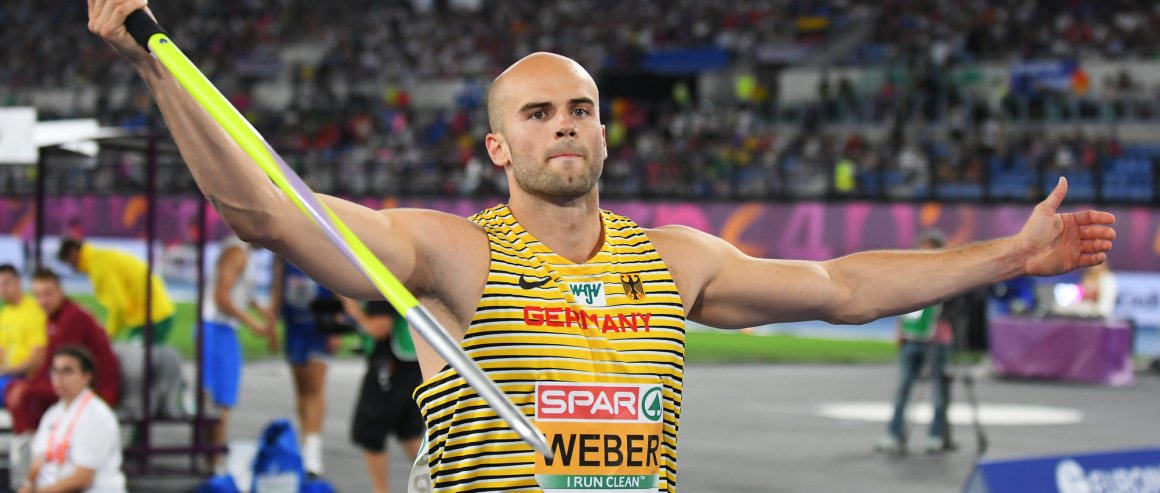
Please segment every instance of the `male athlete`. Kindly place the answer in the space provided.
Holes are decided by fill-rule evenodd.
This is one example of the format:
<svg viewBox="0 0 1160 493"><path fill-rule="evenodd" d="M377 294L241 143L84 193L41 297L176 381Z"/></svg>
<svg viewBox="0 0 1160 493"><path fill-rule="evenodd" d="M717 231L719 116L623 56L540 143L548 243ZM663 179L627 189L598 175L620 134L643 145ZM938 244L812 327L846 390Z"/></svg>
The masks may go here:
<svg viewBox="0 0 1160 493"><path fill-rule="evenodd" d="M1103 262L1115 236L1110 213L1056 214L1067 190L1064 181L1038 206L1018 235L949 250L866 252L822 263L750 258L720 238L686 227L668 226L645 231L627 219L599 209L597 184L607 152L598 112L600 95L591 76L572 59L538 52L515 63L494 81L488 96L491 131L485 138L490 159L506 171L511 201L468 218L426 210L376 211L330 197L320 197L424 304L521 410L533 418L556 453L552 462L535 453L422 341L415 340L425 381L415 392L427 426L427 456L435 492L576 490L628 492L675 491L677 423L680 414L685 319L727 329L809 319L855 324L932 305L964 290L1025 274L1051 275ZM90 30L107 40L145 78L199 186L230 226L244 239L269 248L337 292L362 300L380 297L374 288L267 178L160 65L128 36L122 24L129 13L145 7L145 0L90 0Z"/></svg>

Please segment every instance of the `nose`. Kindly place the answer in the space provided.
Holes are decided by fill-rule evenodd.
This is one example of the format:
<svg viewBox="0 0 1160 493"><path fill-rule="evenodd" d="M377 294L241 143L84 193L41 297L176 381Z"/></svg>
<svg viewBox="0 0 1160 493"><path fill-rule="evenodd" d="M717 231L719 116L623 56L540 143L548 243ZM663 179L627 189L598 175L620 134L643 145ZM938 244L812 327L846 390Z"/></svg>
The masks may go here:
<svg viewBox="0 0 1160 493"><path fill-rule="evenodd" d="M560 119L559 127L556 131L556 138L575 138L577 134L575 123L571 118L564 117Z"/></svg>

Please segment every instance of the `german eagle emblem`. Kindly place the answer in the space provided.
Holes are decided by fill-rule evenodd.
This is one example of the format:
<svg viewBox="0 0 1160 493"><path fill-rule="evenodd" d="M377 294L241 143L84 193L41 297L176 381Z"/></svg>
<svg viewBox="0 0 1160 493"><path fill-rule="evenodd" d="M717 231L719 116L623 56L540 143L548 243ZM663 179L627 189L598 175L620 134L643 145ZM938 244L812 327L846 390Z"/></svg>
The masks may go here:
<svg viewBox="0 0 1160 493"><path fill-rule="evenodd" d="M641 278L639 274L620 274L620 280L625 296L634 301L639 301L645 298L646 294Z"/></svg>

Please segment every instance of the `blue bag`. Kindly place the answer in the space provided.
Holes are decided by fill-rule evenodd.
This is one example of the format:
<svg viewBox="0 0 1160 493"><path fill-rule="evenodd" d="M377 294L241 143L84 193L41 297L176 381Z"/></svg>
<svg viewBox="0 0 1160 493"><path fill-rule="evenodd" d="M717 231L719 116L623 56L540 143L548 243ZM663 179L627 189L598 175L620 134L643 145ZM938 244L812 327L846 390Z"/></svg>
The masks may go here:
<svg viewBox="0 0 1160 493"><path fill-rule="evenodd" d="M281 418L270 423L262 433L252 467L253 474L252 493L301 493L305 481L305 473L301 455L293 427L288 420Z"/></svg>

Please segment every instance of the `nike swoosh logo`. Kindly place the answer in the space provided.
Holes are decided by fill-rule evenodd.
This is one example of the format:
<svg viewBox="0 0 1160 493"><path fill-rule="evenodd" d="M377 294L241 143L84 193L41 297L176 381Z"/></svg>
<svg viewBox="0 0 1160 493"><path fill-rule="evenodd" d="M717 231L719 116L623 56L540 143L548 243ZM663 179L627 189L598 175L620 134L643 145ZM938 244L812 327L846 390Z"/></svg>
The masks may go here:
<svg viewBox="0 0 1160 493"><path fill-rule="evenodd" d="M530 281L526 279L523 274L521 274L518 281L520 287L526 290L535 289L540 287L551 281L551 276L535 281Z"/></svg>

